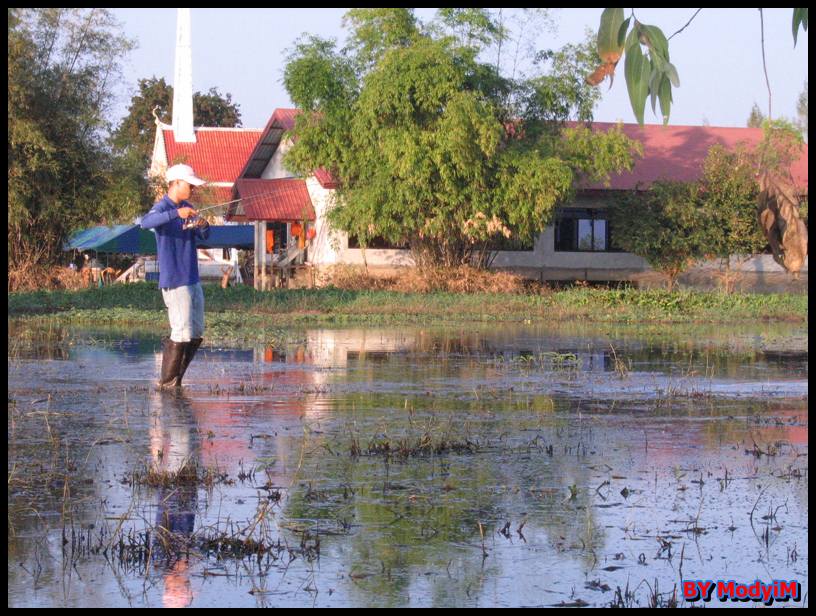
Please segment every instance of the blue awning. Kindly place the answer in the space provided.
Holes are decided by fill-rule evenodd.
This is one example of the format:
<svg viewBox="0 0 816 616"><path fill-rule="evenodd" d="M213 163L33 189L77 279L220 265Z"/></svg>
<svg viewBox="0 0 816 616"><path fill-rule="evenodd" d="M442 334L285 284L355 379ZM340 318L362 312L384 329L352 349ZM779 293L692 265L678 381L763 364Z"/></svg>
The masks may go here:
<svg viewBox="0 0 816 616"><path fill-rule="evenodd" d="M111 253L153 255L157 253L155 235L152 231L142 229L137 223L129 225L103 226L94 227L77 232L64 245L63 250L91 250L102 253ZM220 226L210 226L210 234L208 240L197 240L197 248L235 248L250 249L254 248L254 229L252 225L224 225Z"/></svg>
<svg viewBox="0 0 816 616"><path fill-rule="evenodd" d="M151 254L156 254L156 244L155 235L150 231L142 229L136 224L129 225L99 226L85 229L74 234L63 246L63 251L78 250L82 251L91 250L102 253Z"/></svg>
<svg viewBox="0 0 816 616"><path fill-rule="evenodd" d="M211 226L208 240L196 240L197 247L202 248L231 248L250 249L254 248L254 229L253 225L227 225Z"/></svg>

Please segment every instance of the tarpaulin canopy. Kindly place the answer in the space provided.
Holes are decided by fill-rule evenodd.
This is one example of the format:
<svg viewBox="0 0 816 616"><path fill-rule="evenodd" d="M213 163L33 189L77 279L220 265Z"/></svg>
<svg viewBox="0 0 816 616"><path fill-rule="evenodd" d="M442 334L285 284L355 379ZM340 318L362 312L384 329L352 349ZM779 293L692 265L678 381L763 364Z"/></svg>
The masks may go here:
<svg viewBox="0 0 816 616"><path fill-rule="evenodd" d="M101 226L85 229L74 234L64 245L63 250L91 250L104 253L156 254L156 244L155 235L150 231L142 229L136 224L129 225Z"/></svg>
<svg viewBox="0 0 816 616"><path fill-rule="evenodd" d="M152 231L142 229L137 223L132 225L118 225L111 227L104 226L94 227L77 232L64 245L64 250L91 250L102 253L110 253L152 255L157 253L155 236ZM235 248L252 249L254 245L254 231L252 225L226 225L222 226L210 226L210 234L208 240L197 240L197 248Z"/></svg>
<svg viewBox="0 0 816 616"><path fill-rule="evenodd" d="M254 229L253 225L226 225L212 226L211 224L209 236L207 240L197 240L196 245L200 248L231 248L250 249L254 248Z"/></svg>

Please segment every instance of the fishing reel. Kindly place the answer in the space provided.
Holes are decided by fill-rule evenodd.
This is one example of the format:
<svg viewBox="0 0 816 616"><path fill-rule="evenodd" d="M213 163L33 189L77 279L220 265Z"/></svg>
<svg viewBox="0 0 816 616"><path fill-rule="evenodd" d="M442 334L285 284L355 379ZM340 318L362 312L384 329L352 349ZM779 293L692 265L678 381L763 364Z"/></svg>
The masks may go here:
<svg viewBox="0 0 816 616"><path fill-rule="evenodd" d="M206 229L209 225L207 220L197 215L189 217L183 221L182 230L187 230L199 228Z"/></svg>

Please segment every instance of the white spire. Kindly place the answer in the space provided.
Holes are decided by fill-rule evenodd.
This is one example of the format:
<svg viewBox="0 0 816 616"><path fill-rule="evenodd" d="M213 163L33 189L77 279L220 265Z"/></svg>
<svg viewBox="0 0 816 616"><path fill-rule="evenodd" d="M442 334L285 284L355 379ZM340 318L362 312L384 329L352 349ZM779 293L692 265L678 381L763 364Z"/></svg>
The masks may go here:
<svg viewBox="0 0 816 616"><path fill-rule="evenodd" d="M177 37L176 46L172 122L175 140L179 142L196 142L193 121L192 63L191 52L191 21L189 8L177 8Z"/></svg>

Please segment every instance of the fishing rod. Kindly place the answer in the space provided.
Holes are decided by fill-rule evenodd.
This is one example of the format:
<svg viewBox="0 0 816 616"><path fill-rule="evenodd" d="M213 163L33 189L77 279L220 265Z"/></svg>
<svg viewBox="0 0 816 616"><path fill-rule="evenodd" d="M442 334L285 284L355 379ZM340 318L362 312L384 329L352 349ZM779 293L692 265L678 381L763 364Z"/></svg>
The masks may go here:
<svg viewBox="0 0 816 616"><path fill-rule="evenodd" d="M287 194L293 194L301 192L300 190L290 189L285 189L262 193L248 197L236 199L231 201L219 203L202 208L193 208L196 210L196 214L186 219L183 225L183 229L188 229L196 226L200 213L206 211L240 202L249 201L269 196Z"/></svg>
<svg viewBox="0 0 816 616"><path fill-rule="evenodd" d="M249 201L260 198L265 197L286 194L294 194L302 191L299 189L284 189L266 192L251 196L237 199L212 205L202 208L194 208L198 212L206 211L208 210L243 201Z"/></svg>

